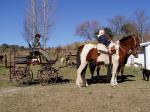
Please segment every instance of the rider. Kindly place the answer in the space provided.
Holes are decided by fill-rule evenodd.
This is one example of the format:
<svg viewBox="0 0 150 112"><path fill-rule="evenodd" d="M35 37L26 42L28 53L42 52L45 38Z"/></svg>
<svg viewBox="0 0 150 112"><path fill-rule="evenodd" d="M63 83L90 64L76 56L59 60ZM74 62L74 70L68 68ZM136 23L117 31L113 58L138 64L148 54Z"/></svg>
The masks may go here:
<svg viewBox="0 0 150 112"><path fill-rule="evenodd" d="M112 54L112 46L113 48L112 44L113 44L112 39L113 35L111 30L109 28L105 28L103 29L97 30L99 31L95 33L95 35L99 43L101 43L103 44L99 44L98 43L97 48L99 51L109 52L107 53ZM110 48L110 42L111 44L112 42L111 46Z"/></svg>
<svg viewBox="0 0 150 112"><path fill-rule="evenodd" d="M41 35L37 33L35 36L35 37L34 41L32 45L35 51L37 51L43 56L45 57L43 58L47 59L45 60L49 62L50 60L50 58L47 52L41 48L40 39Z"/></svg>

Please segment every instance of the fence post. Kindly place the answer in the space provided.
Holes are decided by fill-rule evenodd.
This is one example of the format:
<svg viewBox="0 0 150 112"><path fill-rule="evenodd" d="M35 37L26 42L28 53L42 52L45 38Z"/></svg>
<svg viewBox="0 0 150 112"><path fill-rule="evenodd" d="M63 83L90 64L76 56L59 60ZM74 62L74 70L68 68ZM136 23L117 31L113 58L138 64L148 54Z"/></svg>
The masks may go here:
<svg viewBox="0 0 150 112"><path fill-rule="evenodd" d="M8 67L7 62L7 55L6 54L4 55L5 59L5 68L7 68Z"/></svg>

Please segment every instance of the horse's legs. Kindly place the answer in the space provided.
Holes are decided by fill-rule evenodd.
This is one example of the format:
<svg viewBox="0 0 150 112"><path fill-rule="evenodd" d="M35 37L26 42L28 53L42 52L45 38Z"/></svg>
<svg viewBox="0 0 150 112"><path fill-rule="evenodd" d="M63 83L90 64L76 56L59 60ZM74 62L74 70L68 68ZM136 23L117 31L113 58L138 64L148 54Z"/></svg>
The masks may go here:
<svg viewBox="0 0 150 112"><path fill-rule="evenodd" d="M117 82L117 77L120 72L121 80L122 81L124 81L124 77L123 76L125 64L121 64L123 65L119 65L117 71L116 75L117 74L115 81L116 80L115 82Z"/></svg>
<svg viewBox="0 0 150 112"><path fill-rule="evenodd" d="M81 74L84 68L86 67L87 63L88 62L84 62L83 64L83 61L77 70L77 76L76 83L80 88L83 84L83 81L84 83L82 76L81 78Z"/></svg>
<svg viewBox="0 0 150 112"><path fill-rule="evenodd" d="M96 66L96 64L94 63L89 63L89 66L91 75L91 79L95 78L94 77L94 73Z"/></svg>
<svg viewBox="0 0 150 112"><path fill-rule="evenodd" d="M101 66L102 65L98 65L97 68L97 77L101 76L100 75L99 73Z"/></svg>
<svg viewBox="0 0 150 112"><path fill-rule="evenodd" d="M115 74L114 85L118 85L117 79L118 73Z"/></svg>
<svg viewBox="0 0 150 112"><path fill-rule="evenodd" d="M117 70L115 74L114 85L118 85L117 78L118 75L120 71L123 66L119 66L118 65Z"/></svg>
<svg viewBox="0 0 150 112"><path fill-rule="evenodd" d="M114 61L112 69L112 73L111 82L110 81L111 86L114 86L118 84L117 81L117 71L118 65L118 61Z"/></svg>
<svg viewBox="0 0 150 112"><path fill-rule="evenodd" d="M121 80L124 81L124 77L123 76L125 65L122 65L120 69L121 71Z"/></svg>
<svg viewBox="0 0 150 112"><path fill-rule="evenodd" d="M83 85L81 86L85 86L83 87L88 86L85 76L87 67L87 64L84 69L83 69L81 73L81 77L83 81Z"/></svg>
<svg viewBox="0 0 150 112"><path fill-rule="evenodd" d="M107 74L106 81L109 82L110 82L110 81L112 74L111 75L112 71L112 65L106 65L107 67Z"/></svg>
<svg viewBox="0 0 150 112"><path fill-rule="evenodd" d="M147 81L149 81L149 74L147 74Z"/></svg>
<svg viewBox="0 0 150 112"><path fill-rule="evenodd" d="M114 82L115 78L115 74L113 72L113 76L112 74L110 85L112 86L115 86Z"/></svg>

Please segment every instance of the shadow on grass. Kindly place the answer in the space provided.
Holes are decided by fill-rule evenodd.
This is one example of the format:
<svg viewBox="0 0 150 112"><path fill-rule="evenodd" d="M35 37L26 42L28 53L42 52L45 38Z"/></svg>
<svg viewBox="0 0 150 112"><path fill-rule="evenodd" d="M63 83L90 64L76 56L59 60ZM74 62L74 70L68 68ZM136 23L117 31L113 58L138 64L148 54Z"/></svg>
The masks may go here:
<svg viewBox="0 0 150 112"><path fill-rule="evenodd" d="M100 75L102 76L94 76L93 79L87 79L88 84L92 84L101 83L110 83L110 78L108 81L107 76ZM131 75L125 75L122 77L123 76L119 76L117 77L118 83L120 83L128 81L136 81L134 80L129 78L132 78L136 76Z"/></svg>
<svg viewBox="0 0 150 112"><path fill-rule="evenodd" d="M72 80L70 79L64 79L63 76L59 76L56 83L64 83L65 84L70 82Z"/></svg>
<svg viewBox="0 0 150 112"><path fill-rule="evenodd" d="M52 84L62 83L60 84L65 84L70 82L72 80L70 79L64 79L63 76L60 76L56 79L58 80L54 83ZM38 79L33 79L30 83L29 85L36 85L40 84L40 80ZM47 82L50 84L51 84L51 82Z"/></svg>

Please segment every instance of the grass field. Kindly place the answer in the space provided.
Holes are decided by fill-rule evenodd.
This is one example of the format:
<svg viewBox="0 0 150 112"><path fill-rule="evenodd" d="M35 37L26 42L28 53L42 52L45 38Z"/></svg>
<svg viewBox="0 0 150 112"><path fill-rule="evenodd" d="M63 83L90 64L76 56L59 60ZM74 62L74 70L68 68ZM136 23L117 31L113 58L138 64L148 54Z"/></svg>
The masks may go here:
<svg viewBox="0 0 150 112"><path fill-rule="evenodd" d="M142 80L142 75L140 70L136 68L125 68L125 80L119 83L119 87L114 88L110 87L109 83L106 83L105 80L101 79L92 83L90 83L89 87L85 88L80 88L76 87L75 83L76 75L76 69L72 68L66 68L60 69L59 73L59 77L61 77L61 81L54 85L42 86L39 84L34 84L26 86L20 87L13 87L9 81L9 73L8 69L4 69L3 66L0 70L0 112L149 112L150 108L150 83L146 81ZM105 79L106 70L105 68L102 68L101 75ZM86 78L90 80L90 74L88 69ZM36 66L33 66L34 73L36 74L37 68ZM55 66L60 66L59 64ZM36 78L36 75L33 77Z"/></svg>

